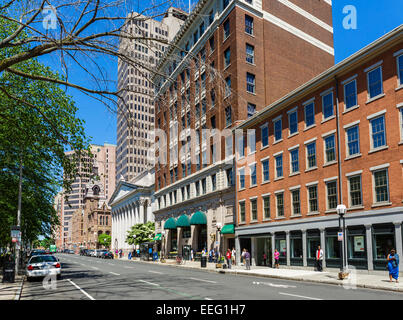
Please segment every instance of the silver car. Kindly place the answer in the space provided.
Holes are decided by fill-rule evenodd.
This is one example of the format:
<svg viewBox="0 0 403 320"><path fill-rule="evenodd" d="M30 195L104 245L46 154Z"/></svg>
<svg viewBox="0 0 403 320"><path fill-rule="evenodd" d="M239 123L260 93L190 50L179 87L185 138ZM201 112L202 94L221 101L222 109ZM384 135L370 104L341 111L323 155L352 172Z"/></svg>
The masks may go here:
<svg viewBox="0 0 403 320"><path fill-rule="evenodd" d="M51 255L37 255L32 257L31 257L27 264L26 273L28 281L35 277L44 277L50 274L56 275L57 279L61 279L61 265L59 261L55 256Z"/></svg>

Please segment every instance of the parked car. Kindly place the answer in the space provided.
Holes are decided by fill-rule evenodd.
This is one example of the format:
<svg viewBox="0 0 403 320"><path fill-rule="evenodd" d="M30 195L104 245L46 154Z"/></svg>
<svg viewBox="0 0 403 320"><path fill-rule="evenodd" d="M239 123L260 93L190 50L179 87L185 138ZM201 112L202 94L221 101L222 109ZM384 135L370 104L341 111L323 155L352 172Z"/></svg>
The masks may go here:
<svg viewBox="0 0 403 320"><path fill-rule="evenodd" d="M26 273L28 281L36 277L44 277L50 274L55 274L58 280L61 278L61 265L59 261L56 256L50 255L35 255L29 259L26 269Z"/></svg>
<svg viewBox="0 0 403 320"><path fill-rule="evenodd" d="M37 255L41 255L45 254L45 250L43 250L35 249L31 251L28 258L30 258Z"/></svg>
<svg viewBox="0 0 403 320"><path fill-rule="evenodd" d="M111 251L107 251L103 254L102 258L105 259L114 259L114 255Z"/></svg>
<svg viewBox="0 0 403 320"><path fill-rule="evenodd" d="M96 257L98 258L102 258L103 256L107 251L108 250L97 250Z"/></svg>

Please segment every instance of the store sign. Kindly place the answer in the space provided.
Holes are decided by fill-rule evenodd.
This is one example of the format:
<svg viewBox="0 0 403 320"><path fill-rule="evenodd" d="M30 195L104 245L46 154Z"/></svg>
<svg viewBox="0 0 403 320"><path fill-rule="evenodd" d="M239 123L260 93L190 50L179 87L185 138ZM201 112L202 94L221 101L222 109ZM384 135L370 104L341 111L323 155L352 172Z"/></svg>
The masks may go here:
<svg viewBox="0 0 403 320"><path fill-rule="evenodd" d="M338 232L338 241L343 241L343 232Z"/></svg>
<svg viewBox="0 0 403 320"><path fill-rule="evenodd" d="M357 252L363 252L365 251L364 240L364 236L355 236L354 239L354 251Z"/></svg>

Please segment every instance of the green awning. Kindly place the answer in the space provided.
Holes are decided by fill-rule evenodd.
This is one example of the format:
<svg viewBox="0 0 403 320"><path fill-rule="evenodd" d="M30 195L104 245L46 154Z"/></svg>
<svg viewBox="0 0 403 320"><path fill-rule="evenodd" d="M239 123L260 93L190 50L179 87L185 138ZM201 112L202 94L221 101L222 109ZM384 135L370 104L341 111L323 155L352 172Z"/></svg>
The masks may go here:
<svg viewBox="0 0 403 320"><path fill-rule="evenodd" d="M192 216L190 220L190 225L203 225L207 224L207 219L205 213L204 213L200 211L196 211Z"/></svg>
<svg viewBox="0 0 403 320"><path fill-rule="evenodd" d="M186 215L184 214L182 215L177 219L176 224L177 227L190 227L189 217Z"/></svg>
<svg viewBox="0 0 403 320"><path fill-rule="evenodd" d="M235 232L234 224L227 224L226 226L225 224L221 230L221 234L234 234Z"/></svg>
<svg viewBox="0 0 403 320"><path fill-rule="evenodd" d="M171 217L172 218L170 218L166 221L164 225L164 229L176 229L177 227L176 228L176 223L175 219Z"/></svg>
<svg viewBox="0 0 403 320"><path fill-rule="evenodd" d="M157 241L161 240L161 233L157 234L156 234L154 238L153 239L153 240L157 240Z"/></svg>

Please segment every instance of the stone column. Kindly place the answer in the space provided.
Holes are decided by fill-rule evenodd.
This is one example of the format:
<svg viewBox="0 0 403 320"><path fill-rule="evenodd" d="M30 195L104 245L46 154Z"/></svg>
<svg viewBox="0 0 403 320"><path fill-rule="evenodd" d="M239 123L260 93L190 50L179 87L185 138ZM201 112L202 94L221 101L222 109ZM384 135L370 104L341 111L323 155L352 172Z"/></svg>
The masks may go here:
<svg viewBox="0 0 403 320"><path fill-rule="evenodd" d="M395 233L396 253L401 257L403 256L402 249L402 231L401 227L402 225L402 221L398 221L394 222L395 229Z"/></svg>
<svg viewBox="0 0 403 320"><path fill-rule="evenodd" d="M144 208L143 201L141 201L139 205L140 213L140 218L139 216L140 223L143 223L144 221Z"/></svg>
<svg viewBox="0 0 403 320"><path fill-rule="evenodd" d="M251 237L251 264L252 266L256 266L257 264L257 239L255 237Z"/></svg>
<svg viewBox="0 0 403 320"><path fill-rule="evenodd" d="M290 231L286 231L286 260L287 266L290 266Z"/></svg>
<svg viewBox="0 0 403 320"><path fill-rule="evenodd" d="M241 251L240 244L240 240L238 236L235 236L235 242L236 258L236 264L239 265L240 263L240 257L242 253Z"/></svg>
<svg viewBox="0 0 403 320"><path fill-rule="evenodd" d="M322 266L324 269L326 266L326 254L325 237L325 228L320 228L320 244L321 248L323 251L324 257L323 261Z"/></svg>
<svg viewBox="0 0 403 320"><path fill-rule="evenodd" d="M366 226L365 224L366 232L366 244L367 258L368 270L370 271L374 270L373 265L373 255L372 236L372 226L371 224L367 224Z"/></svg>
<svg viewBox="0 0 403 320"><path fill-rule="evenodd" d="M306 229L303 229L302 232L302 240L303 262L303 266L306 267L307 267L307 236Z"/></svg>
<svg viewBox="0 0 403 320"><path fill-rule="evenodd" d="M182 255L183 257L182 247L181 238L182 240L181 233L183 229L182 227L178 227L177 230L177 244L178 250L177 248L178 255Z"/></svg>
<svg viewBox="0 0 403 320"><path fill-rule="evenodd" d="M272 266L276 265L274 264L275 262L274 256L275 246L275 235L273 232L271 235L271 241L272 255L271 259L272 263Z"/></svg>

